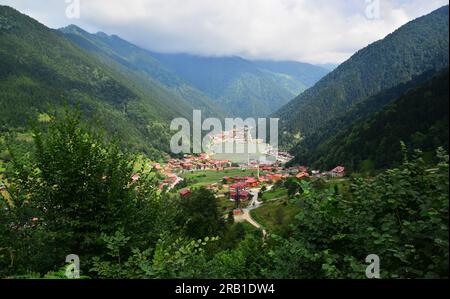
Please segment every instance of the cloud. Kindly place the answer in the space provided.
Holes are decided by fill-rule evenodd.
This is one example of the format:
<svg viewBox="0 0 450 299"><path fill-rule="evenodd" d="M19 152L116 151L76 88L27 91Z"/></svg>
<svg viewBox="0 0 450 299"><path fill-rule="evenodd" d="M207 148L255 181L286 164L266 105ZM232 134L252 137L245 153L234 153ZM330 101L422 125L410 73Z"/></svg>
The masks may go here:
<svg viewBox="0 0 450 299"><path fill-rule="evenodd" d="M4 1L0 2L14 7L28 14L51 27L59 27L74 23L90 31L103 31L110 34L116 34L147 49L164 52L181 52L213 56L236 55L252 58L304 61L314 63L335 63L344 61L356 51L385 36L414 18L426 14L443 5L448 4L448 0L341 0L337 1L323 0L110 0L81 0L81 19L69 19L65 16L66 0L24 0Z"/></svg>

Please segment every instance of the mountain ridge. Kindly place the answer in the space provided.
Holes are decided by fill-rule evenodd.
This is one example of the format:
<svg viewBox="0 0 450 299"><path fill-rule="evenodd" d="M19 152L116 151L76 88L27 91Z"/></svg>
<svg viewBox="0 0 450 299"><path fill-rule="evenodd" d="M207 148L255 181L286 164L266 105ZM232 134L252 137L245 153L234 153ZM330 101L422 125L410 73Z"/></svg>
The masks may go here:
<svg viewBox="0 0 450 299"><path fill-rule="evenodd" d="M262 61L245 59L237 56L221 57L205 57L188 54L166 54L153 52L155 57L159 59L164 65L173 70L192 85L206 93L211 98L224 107L231 107L229 115L244 117L264 117L270 114L301 92L317 81L330 71L323 68L304 63L294 62L281 62L271 61L270 63L279 67L284 63L289 63L297 66L299 72L307 79L306 83L301 81L300 77L284 71L276 70L273 66L269 68ZM315 73L308 78L308 73L310 69L315 69ZM310 68L306 70L302 70L306 65Z"/></svg>
<svg viewBox="0 0 450 299"><path fill-rule="evenodd" d="M118 63L146 72L150 77L176 92L188 89L187 94L179 94L186 100L191 102L194 106L201 102L206 114L213 115L216 111L218 116L239 117L259 117L266 116L291 99L296 95L311 86L329 72L327 69L307 63L288 61L249 60L238 56L208 57L183 53L177 54L169 54L153 52L139 47L116 35L109 35L100 31L94 34L90 33L75 25L71 25L58 29L73 41L86 50L93 53L103 51ZM201 100L193 100L193 96ZM106 44L109 49L104 49ZM98 44L103 42L103 46Z"/></svg>
<svg viewBox="0 0 450 299"><path fill-rule="evenodd" d="M412 79L412 77L430 69L440 69L448 65L449 58L448 53L448 5L440 8L427 15L416 19L401 27L383 39L375 42L354 54L350 59L341 64L333 71L320 80L314 87L310 88L276 112L271 116L280 118L282 134L281 139L286 144L297 136L295 143L301 141L297 138L312 134L329 120L345 112L351 106L383 90Z"/></svg>
<svg viewBox="0 0 450 299"><path fill-rule="evenodd" d="M348 114L329 122L326 126L302 142L291 151L297 153L291 164L304 164L323 169L327 169L338 164L345 165L347 169L356 171L363 170L367 171L389 167L401 162L402 156L400 145L400 141L404 141L410 150L417 148L427 151L432 151L441 145L448 151L448 138L444 138L448 133L448 86L448 67L438 71L428 71L410 81L381 92L358 104ZM410 117L407 113L418 117L412 122ZM421 114L418 110L427 111ZM403 126L402 130L394 129ZM384 127L379 124L385 122ZM443 89L438 88L440 84Z"/></svg>

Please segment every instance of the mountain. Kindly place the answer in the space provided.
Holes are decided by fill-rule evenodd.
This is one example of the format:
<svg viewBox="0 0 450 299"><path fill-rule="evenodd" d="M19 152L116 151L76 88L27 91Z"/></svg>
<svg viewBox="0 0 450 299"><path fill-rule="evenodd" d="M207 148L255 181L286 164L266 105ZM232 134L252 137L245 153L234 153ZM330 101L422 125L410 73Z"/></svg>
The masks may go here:
<svg viewBox="0 0 450 299"><path fill-rule="evenodd" d="M319 67L315 65L304 63L292 61L282 61L260 60L255 60L251 62L261 70L268 71L274 74L281 74L287 78L299 83L301 89L305 89L313 86L320 79L325 76L328 72L325 68ZM295 93L297 89L289 89Z"/></svg>
<svg viewBox="0 0 450 299"><path fill-rule="evenodd" d="M66 105L78 106L86 120L98 122L109 134L117 136L125 147L146 153L152 157L159 157L162 151L169 151L169 121L177 116L190 117L191 105L157 82L134 80L135 73L118 72L116 65L108 65L106 60L101 60L85 51L70 40L63 33L48 28L29 17L9 7L0 6L0 129L5 130L28 130L28 120L48 112L49 108L60 110Z"/></svg>
<svg viewBox="0 0 450 299"><path fill-rule="evenodd" d="M223 116L224 112L204 93L190 85L176 74L160 63L157 59L152 56L150 52L126 41L115 35L110 36L102 32L95 34L91 34L73 24L60 30L68 38L85 50L109 66L113 66L116 71L124 75L143 86L159 84L170 91L172 96L182 102L186 102L194 108L201 110L206 117L215 116Z"/></svg>
<svg viewBox="0 0 450 299"><path fill-rule="evenodd" d="M333 131L332 124L327 125L330 130L327 137L317 140L317 136L324 136L324 134L316 135L316 144L305 144L298 149L299 153L295 159L294 163L302 163L325 169L329 169L337 164L344 165L349 169L367 171L394 166L402 161L401 140L411 149L421 149L433 155L434 150L441 145L447 150L449 145L448 135L449 129L449 70L446 68L429 79L430 73L424 74L406 84L402 84L369 99L367 103L354 110L351 114L356 115L361 114L360 118L349 126L345 126L345 118L341 119L340 126L335 126ZM374 110L381 102L390 102L378 111L368 115L364 112ZM391 100L392 97L400 94L395 100Z"/></svg>
<svg viewBox="0 0 450 299"><path fill-rule="evenodd" d="M202 91L215 101L217 105L226 110L228 116L241 117L264 117L274 112L298 94L311 86L328 73L326 69L309 64L294 62L252 61L237 57L204 57L186 54L169 54L153 53L153 56L168 68L172 70L191 85Z"/></svg>
<svg viewBox="0 0 450 299"><path fill-rule="evenodd" d="M445 6L427 15L416 19L403 26L382 40L378 41L359 51L348 60L326 76L315 85L276 112L273 116L280 118L280 125L282 132L281 141L286 145L293 145L299 142L300 138L311 135L330 120L345 114L350 107L382 91L411 80L415 76L432 69L438 70L447 66L449 62L449 6Z"/></svg>
<svg viewBox="0 0 450 299"><path fill-rule="evenodd" d="M283 62L269 61L251 61L236 57L203 57L184 54L166 54L151 52L128 42L115 35L110 36L102 32L91 34L76 26L72 25L59 30L75 43L107 64L115 66L116 70L137 81L151 80L160 84L167 88L179 97L188 102L197 109L201 109L205 116L231 116L236 117L265 116L273 112L298 94L311 86L328 73L327 69L304 63L287 61Z"/></svg>
<svg viewBox="0 0 450 299"><path fill-rule="evenodd" d="M153 157L160 157L162 152L169 152L170 131L168 125L176 116L191 119L194 108L202 110L204 117L246 116L264 116L272 112L328 72L324 69L306 64L286 62L278 65L268 62L253 62L236 57L213 58L153 53L132 44L114 35L110 36L103 33L91 34L73 25L57 30L50 29L31 18L9 7L0 6L0 125L1 131L10 130L28 131L30 120L46 114L50 108L57 111L68 105L79 107L86 121L95 121L111 136L116 135L125 147L146 153Z"/></svg>
<svg viewBox="0 0 450 299"><path fill-rule="evenodd" d="M336 69L339 65L339 64L330 63L326 63L324 64L320 64L318 65L330 71L332 71Z"/></svg>

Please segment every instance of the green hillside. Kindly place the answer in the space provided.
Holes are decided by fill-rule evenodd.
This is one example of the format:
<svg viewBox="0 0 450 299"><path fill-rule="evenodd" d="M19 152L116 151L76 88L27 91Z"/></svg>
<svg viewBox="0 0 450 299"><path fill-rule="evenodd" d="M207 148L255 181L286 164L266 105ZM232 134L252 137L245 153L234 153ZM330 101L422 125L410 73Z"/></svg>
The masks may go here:
<svg viewBox="0 0 450 299"><path fill-rule="evenodd" d="M156 83L143 86L135 81L124 72L118 72L114 66L108 66L93 56L88 54L69 40L61 33L47 27L9 7L0 6L0 126L4 130L27 130L30 119L35 119L41 113L47 112L50 108L57 110L66 105L78 106L86 119L94 120L111 135L119 137L123 145L131 150L142 151L154 157L160 156L161 150L168 151L168 120L181 115L188 117L193 107L176 98L162 86Z"/></svg>
<svg viewBox="0 0 450 299"><path fill-rule="evenodd" d="M199 109L207 116L223 116L223 111L210 100L206 95L183 80L172 71L168 69L152 56L150 52L128 42L115 35L110 36L100 32L96 34L91 34L74 25L60 29L68 38L106 64L113 66L115 70L130 78L142 87L159 85L167 90L171 97L178 100L178 105L184 102L184 108L179 110L189 110L188 107ZM172 108L176 110L180 108L175 106Z"/></svg>
<svg viewBox="0 0 450 299"><path fill-rule="evenodd" d="M201 109L206 116L218 116L247 117L266 116L275 111L288 101L311 86L328 73L327 69L309 64L290 61L251 61L236 57L202 57L185 54L164 54L150 52L128 42L115 35L109 36L104 33L91 34L76 26L72 25L59 30L75 43L107 64L113 66L116 70L144 86L150 81L154 84L159 84L170 90L173 96L191 105L197 109Z"/></svg>
<svg viewBox="0 0 450 299"><path fill-rule="evenodd" d="M217 105L226 111L228 116L253 117L262 117L271 114L307 88L311 86L328 73L326 69L312 65L298 62L252 61L237 57L203 57L185 54L169 54L153 53L152 55L168 68L172 70L191 85L202 91L215 101Z"/></svg>
<svg viewBox="0 0 450 299"><path fill-rule="evenodd" d="M370 102L378 103L388 100L400 90L406 91L379 111L362 118L350 126L337 127L322 140L316 137L316 144L300 144L298 148L299 152L294 162L301 163L325 169L329 169L339 163L350 169L367 171L394 166L402 160L400 141L404 141L411 150L416 148L433 153L435 148L442 146L448 150L449 114L449 73L446 69L424 83L422 78L417 79L408 84L404 84L396 88L373 97L365 107L370 106Z"/></svg>
<svg viewBox="0 0 450 299"><path fill-rule="evenodd" d="M375 94L404 82L410 81L413 77L431 69L441 69L449 64L449 23L448 6L445 6L428 15L417 19L405 25L382 40L374 43L358 52L332 72L326 76L314 86L280 109L275 116L280 118L283 134L282 138L285 144L292 144L292 136L300 134L304 137L312 134L329 120L340 116L345 113L349 107L362 101Z"/></svg>

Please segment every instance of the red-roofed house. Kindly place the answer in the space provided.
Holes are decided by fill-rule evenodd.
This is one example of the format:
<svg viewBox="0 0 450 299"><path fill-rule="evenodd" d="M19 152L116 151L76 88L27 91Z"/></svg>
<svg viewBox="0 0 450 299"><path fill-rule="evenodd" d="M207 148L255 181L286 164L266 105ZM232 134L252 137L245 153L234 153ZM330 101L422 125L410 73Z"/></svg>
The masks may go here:
<svg viewBox="0 0 450 299"><path fill-rule="evenodd" d="M234 179L236 181L245 181L248 179L244 177L239 177L235 176Z"/></svg>
<svg viewBox="0 0 450 299"><path fill-rule="evenodd" d="M270 181L275 182L281 181L283 178L284 177L280 174L268 174L267 177Z"/></svg>
<svg viewBox="0 0 450 299"><path fill-rule="evenodd" d="M233 214L234 216L238 216L242 214L242 211L239 209L235 209L234 211L233 209Z"/></svg>
<svg viewBox="0 0 450 299"><path fill-rule="evenodd" d="M239 197L241 201L247 201L250 197L250 193L248 191L244 190L239 192ZM230 194L231 199L237 200L237 192L235 191L231 191Z"/></svg>
<svg viewBox="0 0 450 299"><path fill-rule="evenodd" d="M309 174L306 172L302 172L296 175L296 177L297 179L302 180L308 178L309 178Z"/></svg>
<svg viewBox="0 0 450 299"><path fill-rule="evenodd" d="M265 176L260 176L259 179L260 184L261 183L269 181L268 180Z"/></svg>
<svg viewBox="0 0 450 299"><path fill-rule="evenodd" d="M247 188L247 184L244 182L238 182L233 184L229 187L232 189L242 189L240 190Z"/></svg>
<svg viewBox="0 0 450 299"><path fill-rule="evenodd" d="M257 187L259 184L259 183L256 179L252 178L248 178L246 181L247 186L251 188Z"/></svg>
<svg viewBox="0 0 450 299"><path fill-rule="evenodd" d="M183 189L180 191L180 196L185 197L189 196L191 194L191 190L187 188Z"/></svg>
<svg viewBox="0 0 450 299"><path fill-rule="evenodd" d="M192 170L193 168L193 164L191 163L183 163L182 165L183 169L188 170Z"/></svg>
<svg viewBox="0 0 450 299"><path fill-rule="evenodd" d="M341 166L337 166L339 167L334 168L330 173L332 177L344 177L345 175L345 167Z"/></svg>

